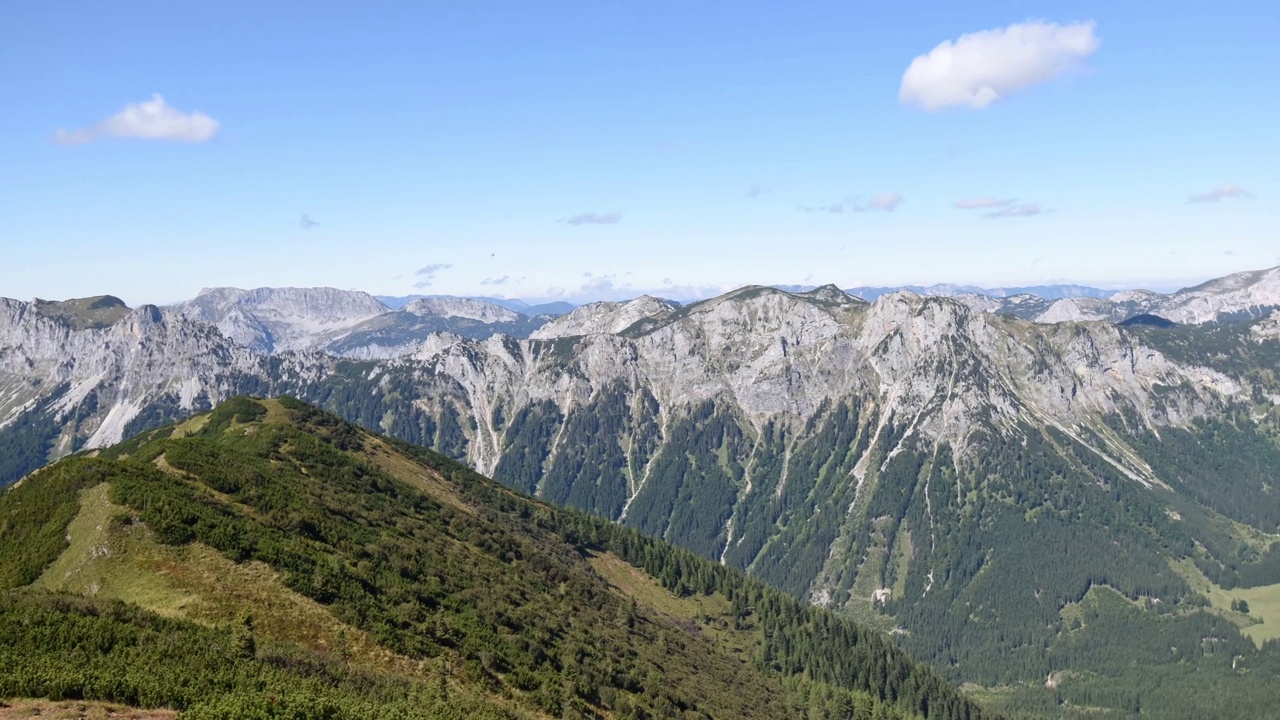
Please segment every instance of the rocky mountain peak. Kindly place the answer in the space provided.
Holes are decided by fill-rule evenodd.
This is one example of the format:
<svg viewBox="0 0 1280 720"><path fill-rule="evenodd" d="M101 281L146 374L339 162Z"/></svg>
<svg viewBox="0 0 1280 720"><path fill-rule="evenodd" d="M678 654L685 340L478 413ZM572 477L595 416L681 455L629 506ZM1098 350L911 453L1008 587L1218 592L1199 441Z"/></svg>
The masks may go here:
<svg viewBox="0 0 1280 720"><path fill-rule="evenodd" d="M423 298L414 301L405 306L403 311L419 316L445 318L462 318L475 320L482 323L491 323L514 322L521 320L524 315L492 303L470 298Z"/></svg>
<svg viewBox="0 0 1280 720"><path fill-rule="evenodd" d="M551 320L529 336L533 339L545 340L563 337L602 334L617 334L644 319L659 318L675 311L679 306L674 302L648 295L644 295L629 301L621 302L603 301L584 305L567 314Z"/></svg>
<svg viewBox="0 0 1280 720"><path fill-rule="evenodd" d="M804 297L811 298L820 302L828 303L845 306L852 305L865 305L866 301L848 293L833 284L826 284L809 291L795 294Z"/></svg>
<svg viewBox="0 0 1280 720"><path fill-rule="evenodd" d="M1261 317L1280 306L1280 267L1270 269L1238 273L1220 278L1174 293L1157 313L1177 323L1199 324L1224 318Z"/></svg>
<svg viewBox="0 0 1280 720"><path fill-rule="evenodd" d="M367 293L319 287L315 288L260 288L249 290L234 288L205 289L194 299L174 306L188 317L215 325L226 337L258 352L277 352L306 349L320 346L334 334L389 311L385 305Z"/></svg>

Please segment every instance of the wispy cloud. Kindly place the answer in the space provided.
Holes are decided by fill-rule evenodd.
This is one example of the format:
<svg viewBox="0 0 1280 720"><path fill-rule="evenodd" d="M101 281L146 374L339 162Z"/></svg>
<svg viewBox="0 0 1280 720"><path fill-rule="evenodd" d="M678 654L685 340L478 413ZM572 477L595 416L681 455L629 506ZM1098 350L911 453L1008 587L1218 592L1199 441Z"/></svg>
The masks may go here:
<svg viewBox="0 0 1280 720"><path fill-rule="evenodd" d="M622 219L622 213L614 211L602 213L590 212L579 214L560 219L560 222L575 226L586 225L608 225L620 223Z"/></svg>
<svg viewBox="0 0 1280 720"><path fill-rule="evenodd" d="M1021 203L1019 204L1006 206L984 214L984 217L993 219L1025 217L1035 216L1051 212L1037 203Z"/></svg>
<svg viewBox="0 0 1280 720"><path fill-rule="evenodd" d="M438 274L443 271L452 268L452 264L446 263L433 263L421 268L414 273L419 278L415 283L415 288L426 288L433 284Z"/></svg>
<svg viewBox="0 0 1280 720"><path fill-rule="evenodd" d="M863 210L876 210L888 212L892 212L901 204L906 200L897 192L888 192L876 195L872 197Z"/></svg>
<svg viewBox="0 0 1280 720"><path fill-rule="evenodd" d="M1218 186L1207 192L1188 195L1186 202L1190 204L1218 202L1225 199L1250 199L1255 196L1240 185L1228 183Z"/></svg>
<svg viewBox="0 0 1280 720"><path fill-rule="evenodd" d="M745 194L746 197L754 199L770 192L769 188L757 184L753 184L746 189Z"/></svg>
<svg viewBox="0 0 1280 720"><path fill-rule="evenodd" d="M976 197L958 200L953 205L953 207L963 210L998 208L1008 206L1014 203L1017 199L1011 198Z"/></svg>
<svg viewBox="0 0 1280 720"><path fill-rule="evenodd" d="M299 227L304 230L308 230L317 226L321 223L316 221L306 214L303 214L299 222Z"/></svg>
<svg viewBox="0 0 1280 720"><path fill-rule="evenodd" d="M873 211L892 212L906 200L901 194L894 192L886 192L875 195L868 200L857 197L838 202L815 205L800 205L796 207L797 211L805 213L827 213L838 214L847 212L856 213Z"/></svg>
<svg viewBox="0 0 1280 720"><path fill-rule="evenodd" d="M614 274L604 274L582 273L585 283L575 288L554 287L546 289L542 297L534 298L537 302L562 300L578 304L604 300L629 300L646 294L686 302L715 296L726 291L727 287L708 285L676 284L669 278L663 278L661 286L636 285L630 277L630 273Z"/></svg>
<svg viewBox="0 0 1280 720"><path fill-rule="evenodd" d="M805 205L797 205L796 210L800 212L812 214L813 213L830 213L837 214L845 212L845 203L830 203L828 204L820 204L815 206Z"/></svg>
<svg viewBox="0 0 1280 720"><path fill-rule="evenodd" d="M490 286L499 286L507 284L511 279L509 275L503 275L505 276L494 278L486 278L481 281L481 285Z"/></svg>
<svg viewBox="0 0 1280 720"><path fill-rule="evenodd" d="M159 93L153 95L151 100L128 104L123 110L93 125L73 130L58 129L54 136L55 141L64 145L77 145L108 137L195 143L202 143L213 139L221 125L217 120L201 112L184 112L168 104Z"/></svg>
<svg viewBox="0 0 1280 720"><path fill-rule="evenodd" d="M915 57L902 77L899 94L900 102L933 111L955 106L983 108L1010 94L1051 81L1082 67L1086 58L1098 50L1101 44L1092 21L1063 25L1042 21L1030 21L999 28L961 35L957 40L944 41L926 54Z"/></svg>

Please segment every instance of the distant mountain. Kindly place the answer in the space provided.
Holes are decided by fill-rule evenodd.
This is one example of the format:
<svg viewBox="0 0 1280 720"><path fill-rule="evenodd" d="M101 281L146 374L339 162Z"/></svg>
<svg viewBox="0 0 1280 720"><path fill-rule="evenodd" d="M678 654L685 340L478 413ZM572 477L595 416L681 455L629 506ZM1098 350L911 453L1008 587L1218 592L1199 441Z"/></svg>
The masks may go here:
<svg viewBox="0 0 1280 720"><path fill-rule="evenodd" d="M366 359L392 357L409 353L433 333L446 332L480 340L499 333L522 338L543 325L550 316L530 314L530 306L519 312L481 299L438 296L416 298L395 309L366 293L325 288L263 288L247 291L232 288L204 289L195 299L173 306L187 317L214 325L225 337L258 353L317 351L339 356Z"/></svg>
<svg viewBox="0 0 1280 720"><path fill-rule="evenodd" d="M173 306L187 317L214 325L228 338L255 351L268 353L315 348L345 331L373 317L389 311L388 307L367 293L326 288L261 288L250 290L231 288L203 289L196 298Z"/></svg>
<svg viewBox="0 0 1280 720"><path fill-rule="evenodd" d="M1048 285L1002 288L984 288L976 286L945 284L936 284L929 286L918 286L914 285L883 287L870 287L864 286L845 289L847 293L869 301L873 301L883 295L903 290L909 291L922 295L949 297L966 294L979 295L996 298L1007 298L1019 295L1029 295L1049 300L1072 297L1108 298L1117 291L1078 285Z"/></svg>
<svg viewBox="0 0 1280 720"><path fill-rule="evenodd" d="M468 299L481 301L502 307L532 317L543 315L559 316L572 311L576 306L570 303L561 301L532 305L522 300L479 296L475 297L460 298L456 296L426 295L411 295L407 296L377 296L378 299L392 309L400 309L415 301L425 299Z"/></svg>
<svg viewBox="0 0 1280 720"><path fill-rule="evenodd" d="M703 718L785 720L801 717L979 720L990 715L875 631L628 528L522 497L436 453L368 433L297 401L236 398L209 412L88 456L65 458L0 497L0 696L69 698L181 709L188 718L293 718L299 720L593 718Z"/></svg>
<svg viewBox="0 0 1280 720"><path fill-rule="evenodd" d="M954 285L850 288L846 292L870 301L893 292L904 290L927 296L954 297L977 310L1016 317L1040 323L1051 323L1104 320L1118 323L1136 315L1154 314L1179 324L1201 324L1209 322L1261 318L1280 306L1280 267L1267 270L1238 273L1170 293L1159 293L1146 290L1108 290L1076 285L1052 285L1006 288L988 288ZM777 286L789 292L807 290L809 286Z"/></svg>
<svg viewBox="0 0 1280 720"><path fill-rule="evenodd" d="M549 316L531 316L477 299L434 297L414 300L401 309L379 315L352 328L341 336L326 343L322 348L327 353L344 357L367 359L397 357L412 353L434 333L450 333L473 339L483 339L499 334L522 338L539 329L549 320Z"/></svg>
<svg viewBox="0 0 1280 720"><path fill-rule="evenodd" d="M552 302L526 306L523 310L517 310L531 316L545 315L558 316L570 313L578 306L564 301Z"/></svg>
<svg viewBox="0 0 1280 720"><path fill-rule="evenodd" d="M433 296L420 295L392 296L379 295L375 298L391 309L400 309L412 302L416 300L422 299Z"/></svg>
<svg viewBox="0 0 1280 720"><path fill-rule="evenodd" d="M1137 290L1117 292L1107 299L1082 297L1063 298L1047 304L1006 299L992 311L1044 323L1102 320L1120 322L1136 315L1153 314L1179 324L1200 324L1261 318L1280 307L1280 267L1267 270L1238 273L1166 294Z"/></svg>
<svg viewBox="0 0 1280 720"><path fill-rule="evenodd" d="M673 302L649 296L642 296L633 300L622 302L605 301L587 304L550 321L531 334L530 338L543 340L564 337L597 334L618 334L642 319L661 317L675 311L679 306Z"/></svg>

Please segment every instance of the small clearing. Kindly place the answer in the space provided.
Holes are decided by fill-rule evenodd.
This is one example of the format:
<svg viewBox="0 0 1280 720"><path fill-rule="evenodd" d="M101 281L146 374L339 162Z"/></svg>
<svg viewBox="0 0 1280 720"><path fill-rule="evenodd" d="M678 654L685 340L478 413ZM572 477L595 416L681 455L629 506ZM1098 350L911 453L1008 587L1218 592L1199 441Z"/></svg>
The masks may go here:
<svg viewBox="0 0 1280 720"><path fill-rule="evenodd" d="M1193 589L1208 598L1213 608L1237 624L1243 634L1250 638L1259 649L1269 639L1280 638L1280 584L1226 590L1211 581L1201 573L1188 558L1171 564L1176 572L1183 576ZM1231 611L1232 600L1242 600L1248 603L1249 613Z"/></svg>

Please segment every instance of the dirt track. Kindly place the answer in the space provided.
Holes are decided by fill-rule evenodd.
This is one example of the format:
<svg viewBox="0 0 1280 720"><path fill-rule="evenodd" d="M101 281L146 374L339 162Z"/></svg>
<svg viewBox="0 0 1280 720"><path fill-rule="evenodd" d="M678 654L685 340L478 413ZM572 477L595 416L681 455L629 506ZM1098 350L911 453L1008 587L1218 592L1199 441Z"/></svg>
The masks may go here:
<svg viewBox="0 0 1280 720"><path fill-rule="evenodd" d="M41 720L174 720L178 715L177 711L163 710L143 710L114 704L76 701L54 702L43 700L0 700L0 720L25 720L37 718Z"/></svg>

